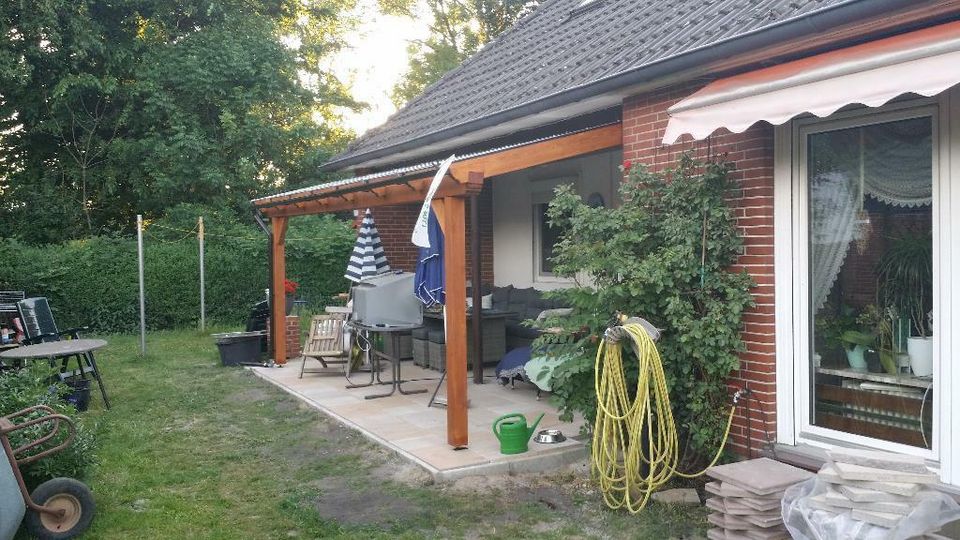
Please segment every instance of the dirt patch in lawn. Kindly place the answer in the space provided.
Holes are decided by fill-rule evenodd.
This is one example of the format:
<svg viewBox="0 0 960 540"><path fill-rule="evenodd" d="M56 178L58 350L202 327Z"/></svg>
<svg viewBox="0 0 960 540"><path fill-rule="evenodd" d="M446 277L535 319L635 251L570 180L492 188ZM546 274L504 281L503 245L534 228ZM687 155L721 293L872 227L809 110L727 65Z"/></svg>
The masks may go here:
<svg viewBox="0 0 960 540"><path fill-rule="evenodd" d="M345 525L380 525L417 519L426 513L416 503L376 487L360 487L335 479L328 479L322 490L322 494L316 504L317 510L321 517Z"/></svg>

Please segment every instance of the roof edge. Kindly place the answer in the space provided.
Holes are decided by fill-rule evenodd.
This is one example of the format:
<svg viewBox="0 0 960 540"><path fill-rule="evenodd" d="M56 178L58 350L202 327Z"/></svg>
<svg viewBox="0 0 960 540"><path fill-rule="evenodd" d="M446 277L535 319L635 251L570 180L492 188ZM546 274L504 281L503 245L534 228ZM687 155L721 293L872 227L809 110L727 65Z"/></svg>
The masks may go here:
<svg viewBox="0 0 960 540"><path fill-rule="evenodd" d="M916 0L850 0L845 3L825 8L705 47L700 48L633 70L625 72L490 115L433 132L401 143L340 159L334 159L320 166L320 170L326 172L340 170L394 153L406 151L420 145L430 144L507 122L627 87L650 82L669 75L766 47L781 41L799 38L813 31L820 31L891 11L914 6Z"/></svg>

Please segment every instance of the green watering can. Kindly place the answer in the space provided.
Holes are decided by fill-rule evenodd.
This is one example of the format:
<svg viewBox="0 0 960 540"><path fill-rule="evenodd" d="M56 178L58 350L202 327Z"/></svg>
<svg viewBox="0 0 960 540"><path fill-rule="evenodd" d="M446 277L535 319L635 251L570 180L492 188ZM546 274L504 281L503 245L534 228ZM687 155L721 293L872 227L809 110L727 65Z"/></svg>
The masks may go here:
<svg viewBox="0 0 960 540"><path fill-rule="evenodd" d="M536 420L532 426L527 427L527 420L523 414L517 413L512 413L500 417L495 420L492 427L494 433L500 442L501 453L506 455L523 453L528 451L528 442L537 426L545 414L541 414Z"/></svg>

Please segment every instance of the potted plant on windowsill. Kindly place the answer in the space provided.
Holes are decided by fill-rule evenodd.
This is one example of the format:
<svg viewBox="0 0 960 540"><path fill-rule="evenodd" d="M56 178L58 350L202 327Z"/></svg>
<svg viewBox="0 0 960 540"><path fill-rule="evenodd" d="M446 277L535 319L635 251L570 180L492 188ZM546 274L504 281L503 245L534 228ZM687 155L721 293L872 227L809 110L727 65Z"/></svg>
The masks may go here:
<svg viewBox="0 0 960 540"><path fill-rule="evenodd" d="M864 353L875 346L876 340L875 336L859 330L848 330L843 332L840 338L843 343L847 358L850 368L856 371L867 372L868 368Z"/></svg>
<svg viewBox="0 0 960 540"><path fill-rule="evenodd" d="M899 364L898 357L900 353L895 342L895 325L899 318L895 308L889 307L880 310L874 304L865 308L862 314L858 317L857 321L866 327L873 328L873 334L876 338L876 344L875 349L879 357L880 363L883 368L888 374L895 375L899 374Z"/></svg>
<svg viewBox="0 0 960 540"><path fill-rule="evenodd" d="M908 234L892 241L890 246L877 263L877 271L880 297L883 304L893 307L900 314L910 320L911 334L907 341L907 348L913 373L918 376L928 376L932 374L932 239L930 234Z"/></svg>

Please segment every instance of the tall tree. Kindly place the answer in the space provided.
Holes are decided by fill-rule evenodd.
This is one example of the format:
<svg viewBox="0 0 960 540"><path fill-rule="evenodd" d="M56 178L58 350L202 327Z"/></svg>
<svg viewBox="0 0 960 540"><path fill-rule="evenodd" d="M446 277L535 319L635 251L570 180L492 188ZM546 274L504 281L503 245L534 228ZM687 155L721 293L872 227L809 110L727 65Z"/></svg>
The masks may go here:
<svg viewBox="0 0 960 540"><path fill-rule="evenodd" d="M408 70L391 92L391 99L398 108L423 92L426 87L438 80L447 72L456 67L484 45L505 31L539 4L538 0L379 0L380 7L385 13L404 16L414 19L420 18L419 11L425 8L431 15L430 35L427 39L413 42L408 47L410 58Z"/></svg>
<svg viewBox="0 0 960 540"><path fill-rule="evenodd" d="M14 0L0 4L0 125L0 236L14 236L30 242L56 241L105 232L128 230L134 213L157 216L180 202L228 206L247 213L247 200L261 193L312 179L316 164L343 146L350 135L336 122L333 107L355 105L339 81L321 69L320 59L340 48L341 37L352 22L342 14L352 8L353 0Z"/></svg>

